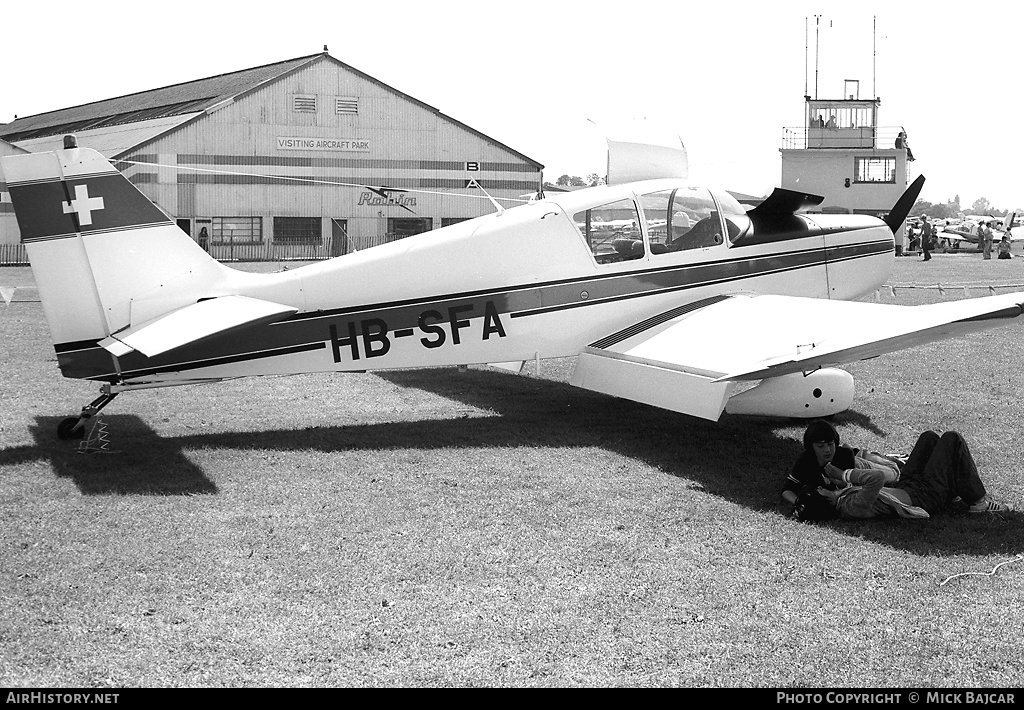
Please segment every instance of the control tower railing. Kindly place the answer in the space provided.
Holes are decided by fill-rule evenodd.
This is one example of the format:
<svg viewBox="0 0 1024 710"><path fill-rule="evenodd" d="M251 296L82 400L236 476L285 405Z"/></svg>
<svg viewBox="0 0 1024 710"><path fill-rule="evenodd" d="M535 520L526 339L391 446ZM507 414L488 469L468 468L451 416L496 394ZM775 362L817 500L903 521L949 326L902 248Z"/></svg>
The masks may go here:
<svg viewBox="0 0 1024 710"><path fill-rule="evenodd" d="M783 127L782 149L891 149L896 147L896 140L900 132L904 130L901 126L875 126L830 128L826 126L811 126L807 127Z"/></svg>

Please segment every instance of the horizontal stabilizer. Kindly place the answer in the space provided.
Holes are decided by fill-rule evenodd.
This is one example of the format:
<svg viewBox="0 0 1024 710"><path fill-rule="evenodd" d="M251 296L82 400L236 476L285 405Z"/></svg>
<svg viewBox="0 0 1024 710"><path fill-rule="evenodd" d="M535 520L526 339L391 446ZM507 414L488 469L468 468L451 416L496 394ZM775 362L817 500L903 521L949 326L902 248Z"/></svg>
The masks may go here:
<svg viewBox="0 0 1024 710"><path fill-rule="evenodd" d="M297 308L243 296L225 296L200 301L137 325L130 327L102 340L99 344L117 357L136 350L149 358L213 336L223 335L242 328L275 322L296 314Z"/></svg>

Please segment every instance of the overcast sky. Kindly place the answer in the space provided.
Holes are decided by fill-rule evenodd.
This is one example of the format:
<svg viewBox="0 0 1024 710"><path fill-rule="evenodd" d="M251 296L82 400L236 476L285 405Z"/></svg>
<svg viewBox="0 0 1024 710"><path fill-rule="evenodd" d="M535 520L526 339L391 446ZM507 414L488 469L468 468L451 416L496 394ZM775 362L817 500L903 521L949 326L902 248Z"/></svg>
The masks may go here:
<svg viewBox="0 0 1024 710"><path fill-rule="evenodd" d="M880 126L905 126L916 158L910 176L927 175L923 199L942 203L958 194L964 207L984 196L999 210L1024 206L1024 150L1020 136L1024 91L1024 8L1009 2L847 2L840 10L837 3L628 0L620 2L466 2L453 0L368 2L292 0L268 4L182 0L149 3L95 0L88 2L17 3L0 17L0 121L321 52L326 43L332 56L545 164L545 178L606 172L603 127L634 118L654 119L678 132L688 147L692 178L760 196L780 183L782 127L803 125L805 91L821 99L842 98L845 79L860 79L860 98L880 97Z"/></svg>

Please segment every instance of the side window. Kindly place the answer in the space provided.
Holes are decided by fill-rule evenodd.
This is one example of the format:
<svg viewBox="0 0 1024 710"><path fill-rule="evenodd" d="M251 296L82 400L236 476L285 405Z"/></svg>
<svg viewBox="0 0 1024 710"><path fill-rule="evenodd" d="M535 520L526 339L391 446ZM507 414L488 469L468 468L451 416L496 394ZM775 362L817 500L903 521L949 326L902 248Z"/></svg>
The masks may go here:
<svg viewBox="0 0 1024 710"><path fill-rule="evenodd" d="M645 255L639 217L633 200L625 199L577 213L572 217L598 264L607 264L641 258Z"/></svg>
<svg viewBox="0 0 1024 710"><path fill-rule="evenodd" d="M715 246L724 242L721 221L711 194L707 189L687 187L643 195L641 201L651 241L651 251L654 255Z"/></svg>

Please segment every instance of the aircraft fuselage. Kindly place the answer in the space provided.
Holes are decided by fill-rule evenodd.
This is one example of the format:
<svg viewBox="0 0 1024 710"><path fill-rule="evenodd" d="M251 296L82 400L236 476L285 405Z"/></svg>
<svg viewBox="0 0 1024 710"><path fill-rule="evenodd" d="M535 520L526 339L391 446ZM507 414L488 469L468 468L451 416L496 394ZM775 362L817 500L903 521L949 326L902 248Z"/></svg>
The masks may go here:
<svg viewBox="0 0 1024 710"><path fill-rule="evenodd" d="M182 286L181 304L235 293L295 307L299 313L283 321L201 341L152 358L135 351L119 358L116 368L109 353L85 341L56 347L64 375L107 381L142 382L207 379L255 375L446 366L571 356L596 339L685 303L724 293L760 293L850 299L871 292L887 279L894 250L892 232L879 220L858 215L796 216L796 229L745 245L732 242L728 223L719 221L717 243L705 247L654 253L653 218L641 216L632 233L635 252L628 261L595 256L577 221L587 210L611 203L637 202L644 191L669 191L681 181L661 180L624 186L606 186L567 193L374 248L276 274L252 274L226 268L197 295L192 284ZM737 215L717 192L713 221ZM176 297L173 284L160 293L160 303L172 303Z"/></svg>

